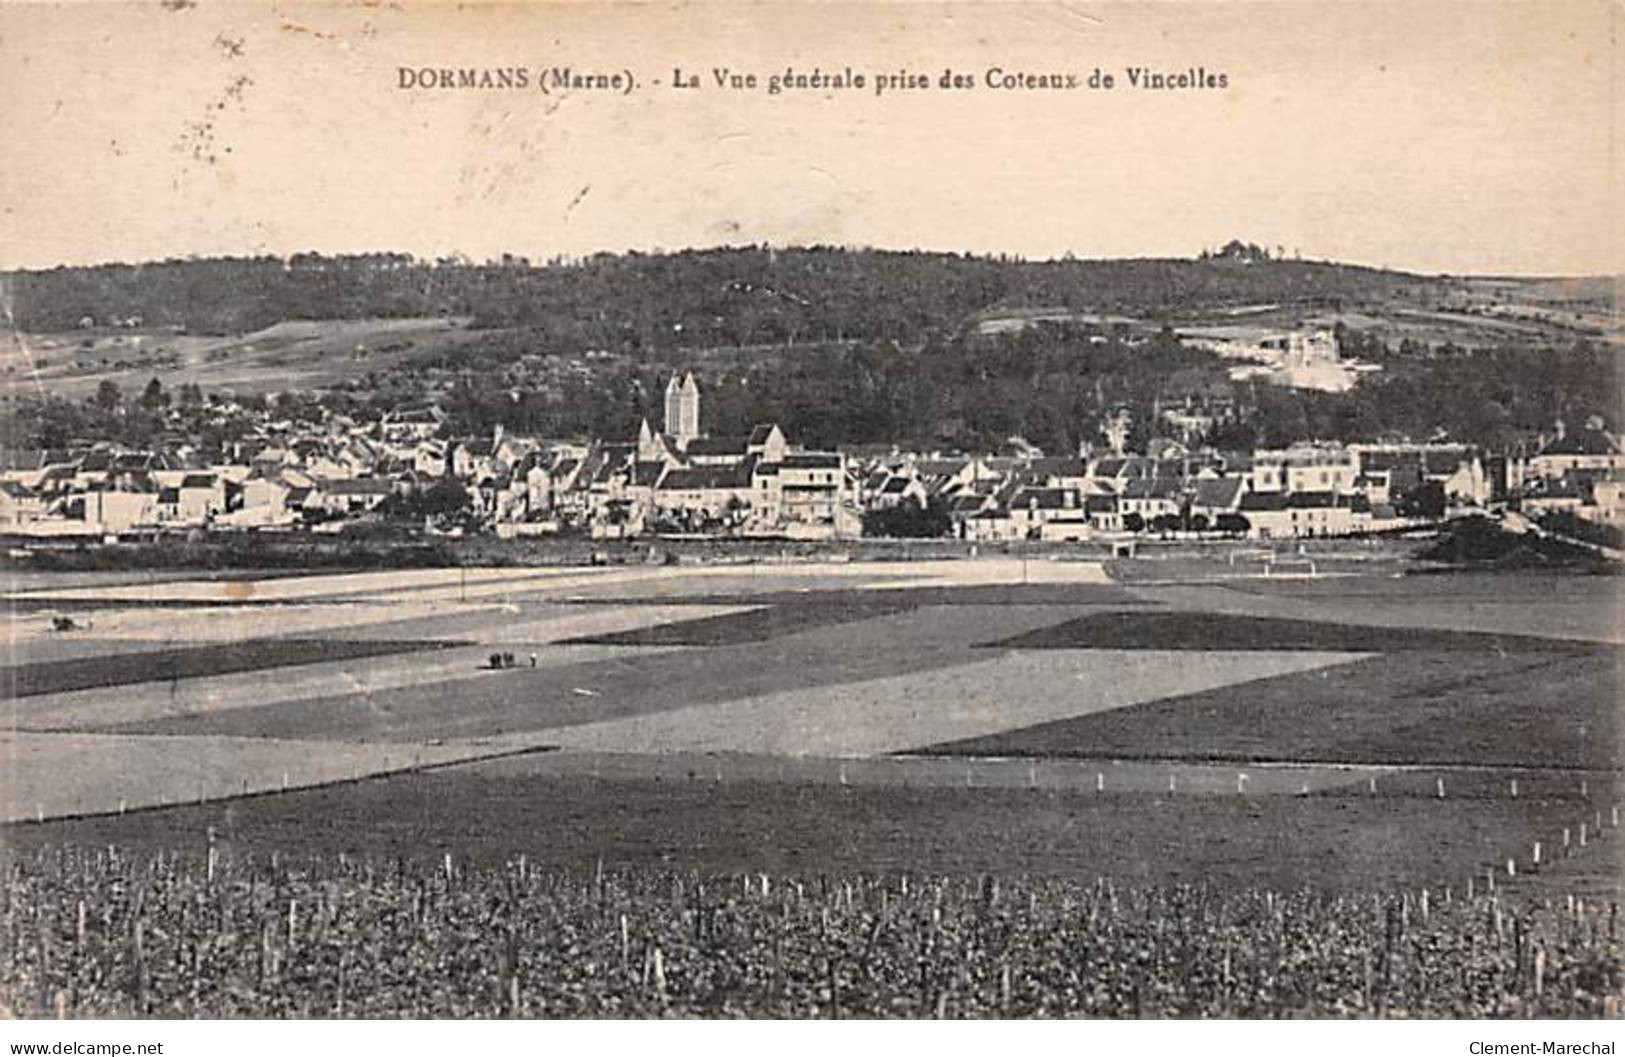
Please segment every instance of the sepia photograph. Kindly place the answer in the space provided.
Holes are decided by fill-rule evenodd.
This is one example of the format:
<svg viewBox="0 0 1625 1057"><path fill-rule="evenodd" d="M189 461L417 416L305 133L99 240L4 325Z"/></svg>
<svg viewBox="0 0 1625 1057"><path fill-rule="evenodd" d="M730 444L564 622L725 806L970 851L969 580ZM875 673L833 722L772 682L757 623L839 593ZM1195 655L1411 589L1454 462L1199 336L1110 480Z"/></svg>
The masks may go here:
<svg viewBox="0 0 1625 1057"><path fill-rule="evenodd" d="M165 1022L322 1021L324 1050L421 1039L336 1034L352 1021L1477 1021L1441 1053L1613 1055L1625 997L1621 720L1625 641L1625 8L1617 0L885 3L0 1L0 594L0 1035L16 1053L165 1055Z"/></svg>

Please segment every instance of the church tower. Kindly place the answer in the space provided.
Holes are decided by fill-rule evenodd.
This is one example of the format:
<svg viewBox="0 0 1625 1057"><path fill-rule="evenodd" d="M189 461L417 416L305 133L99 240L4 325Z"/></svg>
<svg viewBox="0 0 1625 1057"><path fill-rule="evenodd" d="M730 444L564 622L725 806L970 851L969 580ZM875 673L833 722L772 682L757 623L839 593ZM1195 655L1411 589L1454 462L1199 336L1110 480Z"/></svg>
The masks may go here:
<svg viewBox="0 0 1625 1057"><path fill-rule="evenodd" d="M665 392L665 431L676 439L679 446L683 446L699 435L699 390L692 373L687 373L680 385L675 375L670 380Z"/></svg>
<svg viewBox="0 0 1625 1057"><path fill-rule="evenodd" d="M637 448L637 459L641 462L651 462L658 461L662 458L665 448L664 444L658 440L649 423L647 418L642 418L636 444Z"/></svg>

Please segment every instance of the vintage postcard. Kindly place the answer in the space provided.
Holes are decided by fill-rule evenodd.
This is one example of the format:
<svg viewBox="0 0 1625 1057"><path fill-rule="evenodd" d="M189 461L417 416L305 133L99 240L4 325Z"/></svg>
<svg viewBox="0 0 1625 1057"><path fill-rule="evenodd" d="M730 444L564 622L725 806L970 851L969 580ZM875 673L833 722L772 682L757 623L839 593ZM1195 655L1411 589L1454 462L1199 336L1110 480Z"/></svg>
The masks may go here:
<svg viewBox="0 0 1625 1057"><path fill-rule="evenodd" d="M1620 691L1625 503L1622 282L1625 271L1625 9L1615 2L483 3L0 3L0 538L0 1015L26 1020L1168 1019L1545 1020L1515 1036L1479 1025L1471 1053L1612 1053L1615 1021L1622 996ZM17 1022L18 1039L160 1045L166 1034L91 1035Z"/></svg>

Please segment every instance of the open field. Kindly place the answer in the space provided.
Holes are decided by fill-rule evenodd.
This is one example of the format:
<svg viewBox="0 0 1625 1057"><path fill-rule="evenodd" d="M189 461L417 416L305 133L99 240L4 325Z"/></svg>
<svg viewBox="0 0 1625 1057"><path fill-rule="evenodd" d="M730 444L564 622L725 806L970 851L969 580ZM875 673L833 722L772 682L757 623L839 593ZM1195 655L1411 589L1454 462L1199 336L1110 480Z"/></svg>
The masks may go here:
<svg viewBox="0 0 1625 1057"><path fill-rule="evenodd" d="M1606 769L1619 766L1621 651L1608 650L1576 656L1565 652L1512 654L1410 651L1166 698L1146 704L927 748L932 753L1057 757L1305 761Z"/></svg>
<svg viewBox="0 0 1625 1057"><path fill-rule="evenodd" d="M870 756L918 749L949 731L967 737L1056 717L1103 713L1198 688L1249 681L1284 672L1322 668L1356 659L1358 655L1302 652L1230 654L1200 666L1180 665L1178 656L1159 651L1053 651L1046 655L1004 653L982 660L896 676L801 689L582 724L549 732L550 739L565 747L596 751L639 752L746 752L843 756Z"/></svg>
<svg viewBox="0 0 1625 1057"><path fill-rule="evenodd" d="M4 569L3 578L10 595L8 600L15 606L19 596L33 589L45 589L55 592L74 588L118 586L155 581L230 579L247 581L305 574L287 570L224 570L220 571L167 569L115 570L67 572L32 570L13 563Z"/></svg>
<svg viewBox="0 0 1625 1057"><path fill-rule="evenodd" d="M46 732L0 732L0 754L8 769L0 778L0 797L6 821L106 814L122 822L126 812L159 806L212 801L239 803L239 798L354 781L363 776L391 775L435 766L529 750L529 746L493 739L466 741L442 739L408 746L230 737L164 737Z"/></svg>
<svg viewBox="0 0 1625 1057"><path fill-rule="evenodd" d="M215 336L179 334L164 328L96 328L52 334L0 334L0 370L15 368L0 375L0 397L50 395L76 399L90 395L103 380L112 380L127 391L137 390L156 375L168 389L192 382L211 390L228 389L240 393L330 387L371 372L384 372L422 357L439 355L480 339L481 333L467 329L467 320L451 318L403 318L364 320L291 320L248 334Z"/></svg>
<svg viewBox="0 0 1625 1057"><path fill-rule="evenodd" d="M141 682L188 679L239 672L259 671L336 660L355 660L394 653L443 648L452 643L425 641L355 641L285 639L247 640L227 644L177 648L18 664L0 668L0 699L25 697Z"/></svg>
<svg viewBox="0 0 1625 1057"><path fill-rule="evenodd" d="M1201 652L1273 649L1382 651L1439 650L1468 653L1494 653L1563 652L1567 647L1534 637L1363 625L1232 615L1217 619L1206 613L1160 610L1094 614L991 643L998 647L1017 649L1129 649L1150 647Z"/></svg>
<svg viewBox="0 0 1625 1057"><path fill-rule="evenodd" d="M269 696L265 672L251 670L163 683L135 682L1 701L0 712L8 727L21 731L89 731L264 706ZM511 678L517 670L494 671L489 665L495 642L480 645L366 656L359 660L333 660L307 664L276 673L275 700L285 702L355 695L374 702L379 711L387 710L389 695L406 688L429 687L449 700L457 696L456 682ZM531 669L526 655L524 671L542 672L657 652L654 648L578 646L537 649L536 669Z"/></svg>
<svg viewBox="0 0 1625 1057"><path fill-rule="evenodd" d="M1218 617L1245 616L1404 629L1410 628L1536 637L1571 642L1625 644L1625 620L1621 620L1625 583L1616 577L1467 574L1342 579L1337 581L1255 579L1216 585L1154 585L1136 588L1139 598L1177 610L1207 613Z"/></svg>
<svg viewBox="0 0 1625 1057"><path fill-rule="evenodd" d="M1206 307L1186 312L1178 323L1181 333L1226 333L1253 336L1312 327L1332 328L1340 324L1378 337L1394 347L1407 340L1433 346L1449 341L1465 347L1482 347L1519 340L1557 342L1583 334L1618 341L1622 336L1617 310L1621 280L1616 277L1557 279L1435 278L1428 287L1433 309L1415 308L1414 291L1362 301L1358 309L1327 311L1320 305L1299 305L1289 296L1263 303ZM985 335L1014 333L1045 323L1154 330L1157 323L1133 316L1104 314L1055 307L1003 307L973 314L963 325Z"/></svg>
<svg viewBox="0 0 1625 1057"><path fill-rule="evenodd" d="M1442 806L1430 796L1212 796L929 786L860 785L744 780L616 778L529 773L549 766L554 753L277 795L11 828L8 841L19 852L61 844L198 853L212 827L221 850L333 857L341 854L434 863L448 852L457 860L493 867L521 854L558 870L646 867L719 873L760 870L787 875L921 873L1106 878L1148 884L1200 883L1361 891L1452 885L1502 869L1508 855L1527 860L1530 841L1545 838L1548 848L1594 812L1571 790L1569 796L1449 798ZM1574 855L1606 859L1619 842L1612 829Z"/></svg>
<svg viewBox="0 0 1625 1057"><path fill-rule="evenodd" d="M910 589L940 587L967 588L1018 585L1054 585L1105 597L1131 597L1112 583L1098 562L1053 560L994 557L982 560L863 561L797 561L673 568L656 565L626 565L607 567L451 568L388 570L260 579L206 577L85 585L70 577L68 587L51 587L36 580L32 589L8 593L7 599L65 604L128 603L150 604L357 601L431 602L496 597L536 600L544 597L616 602L630 597L681 600L700 594L776 593L862 589L886 586Z"/></svg>
<svg viewBox="0 0 1625 1057"><path fill-rule="evenodd" d="M611 658L533 672L526 667L494 674L451 699L437 686L402 688L383 703L355 693L288 703L261 702L247 709L167 720L137 729L165 733L227 733L282 737L296 732L317 737L411 739L435 735L482 736L515 731L552 732L566 728L704 706L727 708L731 702L792 690L811 690L965 665L978 657L973 651L992 623L1015 630L1036 627L1078 612L1077 608L1011 605L998 607L966 606L890 612L802 630L775 638L766 646L751 641L708 648L613 654Z"/></svg>
<svg viewBox="0 0 1625 1057"><path fill-rule="evenodd" d="M1110 583L1095 563L1001 559L729 566L418 570L247 580L31 585L21 598L94 617L86 632L52 636L39 613L13 612L12 699L6 703L8 818L103 811L196 801L203 769L205 800L251 790L278 804L284 769L292 791L384 773L385 802L409 781L451 781L452 772L410 778L395 772L513 753L507 780L541 783L555 802L567 785L600 806L638 785L717 771L724 788L753 787L784 830L758 854L788 853L801 789L843 785L945 804L927 825L947 826L980 794L1112 795L1087 809L1132 826L1141 805L1203 811L1214 797L1273 809L1381 779L1381 796L1338 799L1355 835L1373 826L1419 856L1408 877L1438 861L1425 827L1381 828L1396 799L1453 827L1490 800L1513 852L1578 776L1606 800L1619 767L1617 580L1597 577L1362 577L1139 586ZM1449 798L1397 796L1399 774L1423 774L1450 787ZM1018 861L1075 868L1052 838ZM461 776L475 805L495 794L472 761ZM1457 795L1482 781L1493 792L1517 777L1523 798ZM373 788L362 782L309 793L346 801ZM55 776L75 768L85 776L67 797L54 794ZM734 824L709 808L684 825L693 830ZM282 762L298 754L336 764L287 769ZM516 667L491 670L491 653L513 653ZM1295 856L1271 884L1309 867ZM961 851L929 859L947 872ZM545 831L519 822L516 839Z"/></svg>

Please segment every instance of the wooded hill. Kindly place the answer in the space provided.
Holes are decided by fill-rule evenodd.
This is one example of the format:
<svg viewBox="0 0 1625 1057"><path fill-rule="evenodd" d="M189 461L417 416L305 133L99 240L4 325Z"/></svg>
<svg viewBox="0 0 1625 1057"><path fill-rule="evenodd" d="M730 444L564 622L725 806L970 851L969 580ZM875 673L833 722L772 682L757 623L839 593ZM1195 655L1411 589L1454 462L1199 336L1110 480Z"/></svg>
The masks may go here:
<svg viewBox="0 0 1625 1057"><path fill-rule="evenodd" d="M1225 320L1229 309L1271 308L1274 322L1338 312L1369 319L1423 316L1462 285L1456 280L1226 251L1197 260L1047 261L825 248L750 248L598 256L570 263L422 261L399 255L198 260L13 273L8 280L18 327L29 332L72 330L81 323L237 333L288 319L385 319L444 314L470 318L473 340L415 351L407 362L351 379L330 398L365 416L431 397L448 409L455 433L485 433L495 426L550 436L630 437L641 416L660 421L660 394L672 370L694 370L705 390L705 428L723 435L774 419L802 444L878 443L988 451L1016 434L1055 453L1098 441L1101 419L1113 406L1133 409L1136 447L1167 430L1157 411L1196 398L1222 409L1207 442L1240 448L1312 439L1447 438L1503 449L1529 443L1561 417L1576 425L1596 414L1619 426L1620 348L1560 330L1503 330L1481 347L1385 341L1357 328L1338 328L1342 352L1384 367L1350 393L1328 394L1229 381L1227 362L1177 341L1171 326ZM18 408L29 432L42 436L94 432L94 417L54 408ZM1005 333L983 334L982 323L1017 319Z"/></svg>
<svg viewBox="0 0 1625 1057"><path fill-rule="evenodd" d="M1031 306L1162 318L1238 304L1369 302L1397 297L1424 299L1435 280L1350 265L1221 257L1202 260L1071 260L1028 262L1015 259L817 247L776 250L748 247L647 254L603 255L537 266L516 257L481 265L452 259L428 262L397 254L233 258L104 265L11 273L14 322L25 332L73 330L87 317L99 323L140 317L145 326L182 326L195 333L243 334L284 320L470 316L478 327L529 327L564 350L598 348L614 350L873 338L918 343L925 335L950 333L974 312Z"/></svg>

